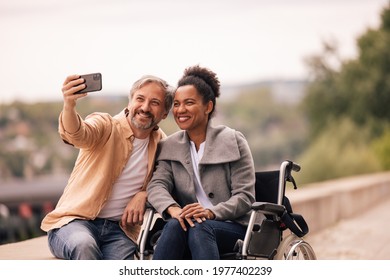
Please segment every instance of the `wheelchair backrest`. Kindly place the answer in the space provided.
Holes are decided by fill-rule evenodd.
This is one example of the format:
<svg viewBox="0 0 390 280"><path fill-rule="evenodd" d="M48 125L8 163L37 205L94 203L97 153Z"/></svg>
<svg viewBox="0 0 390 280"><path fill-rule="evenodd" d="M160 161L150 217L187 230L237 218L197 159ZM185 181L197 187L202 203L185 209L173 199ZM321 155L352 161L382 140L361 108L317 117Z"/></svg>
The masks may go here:
<svg viewBox="0 0 390 280"><path fill-rule="evenodd" d="M255 173L256 177L255 189L256 199L257 202L264 202L277 203L278 194L279 178L279 174L280 174L279 170L274 170L276 171L265 171L257 172Z"/></svg>
<svg viewBox="0 0 390 280"><path fill-rule="evenodd" d="M268 202L278 204L279 181L280 171L278 170L273 171L259 171L255 173L256 178L255 189L255 194L256 202ZM289 199L283 194L283 200L282 204L286 207L287 211L292 212L291 205Z"/></svg>

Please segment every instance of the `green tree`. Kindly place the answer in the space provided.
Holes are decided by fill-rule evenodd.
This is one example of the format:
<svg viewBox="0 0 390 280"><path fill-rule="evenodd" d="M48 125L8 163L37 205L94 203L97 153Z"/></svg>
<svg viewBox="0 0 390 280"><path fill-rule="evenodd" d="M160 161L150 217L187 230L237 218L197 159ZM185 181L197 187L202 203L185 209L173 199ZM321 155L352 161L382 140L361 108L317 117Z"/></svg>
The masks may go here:
<svg viewBox="0 0 390 280"><path fill-rule="evenodd" d="M311 124L311 135L314 139L329 122L341 117L350 117L357 125L371 125L373 136L377 136L383 133L383 124L390 122L390 111L388 107L390 101L390 4L383 9L381 17L382 23L378 29L368 29L357 41L358 55L356 59L344 61L340 60L335 43L325 43L323 55L309 57L307 63L313 76L313 80L308 89L304 102L304 107ZM339 65L339 70L335 65Z"/></svg>
<svg viewBox="0 0 390 280"><path fill-rule="evenodd" d="M310 145L301 158L301 162L307 165L311 178L307 181L315 181L337 177L362 173L378 171L384 168L390 168L384 159L390 156L390 144L385 134L390 122L390 111L388 107L390 102L390 2L381 12L381 25L376 29L369 29L356 40L358 53L356 59L344 60L339 58L336 43L325 43L323 53L309 58L307 63L312 75L310 84L302 104L310 124Z"/></svg>
<svg viewBox="0 0 390 280"><path fill-rule="evenodd" d="M389 170L390 170L390 129L387 129L385 133L382 134L380 138L375 139L372 145L373 149L377 156L384 169Z"/></svg>
<svg viewBox="0 0 390 280"><path fill-rule="evenodd" d="M343 118L335 122L331 122L322 132L308 148L298 161L303 167L301 172L297 173L296 178L301 184L355 175L356 174L375 172L381 170L381 162L372 151L368 144L370 137L370 133L369 128L363 128L357 125L348 118Z"/></svg>

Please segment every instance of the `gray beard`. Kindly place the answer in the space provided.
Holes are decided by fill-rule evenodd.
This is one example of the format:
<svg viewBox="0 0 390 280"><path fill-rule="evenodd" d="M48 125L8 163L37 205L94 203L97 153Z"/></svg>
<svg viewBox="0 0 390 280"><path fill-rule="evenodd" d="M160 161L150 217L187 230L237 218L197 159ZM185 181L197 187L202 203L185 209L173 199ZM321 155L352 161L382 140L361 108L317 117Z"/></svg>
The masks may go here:
<svg viewBox="0 0 390 280"><path fill-rule="evenodd" d="M140 129L146 130L151 128L155 126L156 125L153 119L149 120L151 121L143 125L137 122L136 118L133 116L131 119L132 124L137 128Z"/></svg>

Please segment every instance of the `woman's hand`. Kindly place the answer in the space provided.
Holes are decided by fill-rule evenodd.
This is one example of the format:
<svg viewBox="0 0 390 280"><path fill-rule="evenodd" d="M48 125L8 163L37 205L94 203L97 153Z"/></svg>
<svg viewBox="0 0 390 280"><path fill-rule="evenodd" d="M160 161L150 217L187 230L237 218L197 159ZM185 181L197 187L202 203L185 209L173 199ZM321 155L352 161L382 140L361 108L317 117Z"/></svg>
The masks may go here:
<svg viewBox="0 0 390 280"><path fill-rule="evenodd" d="M168 207L167 212L171 217L178 220L181 226L184 231L187 231L187 227L186 226L185 221L181 216L182 210L179 206L175 205ZM188 224L189 223L191 227L192 226L189 222L193 223L192 222L187 220Z"/></svg>
<svg viewBox="0 0 390 280"><path fill-rule="evenodd" d="M207 219L214 219L215 217L214 213L210 210L209 209L205 209L201 204L197 203L193 203L193 204L186 205L182 210L182 212L180 216L183 218L194 220L199 223L201 223Z"/></svg>
<svg viewBox="0 0 390 280"><path fill-rule="evenodd" d="M177 205L168 207L167 212L171 217L177 219L184 231L188 231L187 230L186 222L190 227L195 227L194 220L198 223L202 223L204 221L208 219L214 219L215 217L214 213L210 210L205 208L198 203L194 203L187 205L183 208L178 207Z"/></svg>

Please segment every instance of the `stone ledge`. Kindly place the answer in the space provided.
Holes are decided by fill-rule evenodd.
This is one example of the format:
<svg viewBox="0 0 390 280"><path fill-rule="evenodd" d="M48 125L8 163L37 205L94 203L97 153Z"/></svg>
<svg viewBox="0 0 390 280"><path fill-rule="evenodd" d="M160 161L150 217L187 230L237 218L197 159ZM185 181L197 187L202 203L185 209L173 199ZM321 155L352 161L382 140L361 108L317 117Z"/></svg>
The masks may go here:
<svg viewBox="0 0 390 280"><path fill-rule="evenodd" d="M48 246L47 240L47 236L43 236L19 242L2 245L0 247L0 260L56 260L56 258L52 255Z"/></svg>

